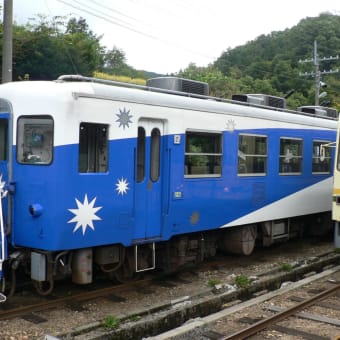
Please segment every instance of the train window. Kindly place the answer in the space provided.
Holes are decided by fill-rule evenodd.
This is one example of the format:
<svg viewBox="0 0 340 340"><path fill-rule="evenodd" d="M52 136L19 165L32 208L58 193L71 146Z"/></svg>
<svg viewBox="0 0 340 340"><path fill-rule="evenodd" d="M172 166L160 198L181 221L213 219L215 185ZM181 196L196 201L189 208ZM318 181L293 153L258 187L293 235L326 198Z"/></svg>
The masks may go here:
<svg viewBox="0 0 340 340"><path fill-rule="evenodd" d="M150 168L150 179L154 182L158 180L160 173L160 140L161 142L160 136L160 132L158 128L154 128L151 133L151 147Z"/></svg>
<svg viewBox="0 0 340 340"><path fill-rule="evenodd" d="M286 138L280 138L280 146L279 169L279 174L300 174L302 171L302 157L303 143L302 139Z"/></svg>
<svg viewBox="0 0 340 340"><path fill-rule="evenodd" d="M6 119L0 119L0 161L4 161L7 160L8 140L8 120Z"/></svg>
<svg viewBox="0 0 340 340"><path fill-rule="evenodd" d="M108 126L103 124L85 123L80 123L79 140L79 157L78 168L80 173L106 172L108 167Z"/></svg>
<svg viewBox="0 0 340 340"><path fill-rule="evenodd" d="M315 173L330 173L331 169L331 148L328 147L324 147L324 153L325 154L321 155L321 146L327 144L331 143L330 141L326 141L314 140L313 143L313 149L312 168L312 172Z"/></svg>
<svg viewBox="0 0 340 340"><path fill-rule="evenodd" d="M144 180L145 174L145 137L146 135L145 130L142 126L138 128L138 132L137 159L137 182L141 182Z"/></svg>
<svg viewBox="0 0 340 340"><path fill-rule="evenodd" d="M23 116L18 118L17 147L17 162L24 164L35 164L39 165L44 164L49 164L52 162L53 154L53 118L46 116Z"/></svg>
<svg viewBox="0 0 340 340"><path fill-rule="evenodd" d="M218 133L197 132L187 131L186 136L185 163L185 177L221 177L222 152L222 134Z"/></svg>
<svg viewBox="0 0 340 340"><path fill-rule="evenodd" d="M238 154L238 175L265 175L267 171L267 137L258 135L248 135L243 134L239 135Z"/></svg>

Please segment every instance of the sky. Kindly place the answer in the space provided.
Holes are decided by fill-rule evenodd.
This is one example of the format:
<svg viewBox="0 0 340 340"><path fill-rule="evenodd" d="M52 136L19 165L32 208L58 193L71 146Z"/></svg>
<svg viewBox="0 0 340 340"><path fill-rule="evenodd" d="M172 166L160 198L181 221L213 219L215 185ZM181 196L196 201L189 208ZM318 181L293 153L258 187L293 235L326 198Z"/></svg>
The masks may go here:
<svg viewBox="0 0 340 340"><path fill-rule="evenodd" d="M13 0L13 19L18 24L26 24L30 18L37 18L38 13L51 18L55 16L78 17L85 18L91 30L98 36L102 36L100 43L109 50L115 47L124 51L127 63L136 69L151 71L163 74L172 74L184 69L191 63L201 66L206 66L212 63L226 50L242 45L262 35L267 35L274 31L282 31L296 25L303 19L309 17L315 17L324 12L340 15L340 0L334 0L239 0L235 1L225 0L31 0ZM313 46L311 46L311 58L313 51Z"/></svg>

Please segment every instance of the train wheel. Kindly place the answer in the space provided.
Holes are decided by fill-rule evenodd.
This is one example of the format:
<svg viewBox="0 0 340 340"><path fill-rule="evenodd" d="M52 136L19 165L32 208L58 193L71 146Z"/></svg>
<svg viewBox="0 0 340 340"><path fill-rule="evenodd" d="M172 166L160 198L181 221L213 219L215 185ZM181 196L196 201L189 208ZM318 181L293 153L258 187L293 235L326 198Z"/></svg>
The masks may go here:
<svg viewBox="0 0 340 340"><path fill-rule="evenodd" d="M48 295L53 291L54 287L54 282L52 278L50 281L37 281L33 280L33 283L36 290L40 295L44 296Z"/></svg>
<svg viewBox="0 0 340 340"><path fill-rule="evenodd" d="M223 251L228 252L245 255L249 255L253 252L257 235L257 230L255 225L246 225L248 226L236 227L225 231L219 243L219 248Z"/></svg>
<svg viewBox="0 0 340 340"><path fill-rule="evenodd" d="M115 277L116 280L120 283L124 283L132 280L137 278L136 275L134 268L134 256L133 252L129 250L130 251L126 251L126 255L124 260L121 266L113 273Z"/></svg>
<svg viewBox="0 0 340 340"><path fill-rule="evenodd" d="M134 272L128 267L124 265L121 266L121 267L114 272L115 278L119 283L124 283L129 281L133 279L134 275Z"/></svg>

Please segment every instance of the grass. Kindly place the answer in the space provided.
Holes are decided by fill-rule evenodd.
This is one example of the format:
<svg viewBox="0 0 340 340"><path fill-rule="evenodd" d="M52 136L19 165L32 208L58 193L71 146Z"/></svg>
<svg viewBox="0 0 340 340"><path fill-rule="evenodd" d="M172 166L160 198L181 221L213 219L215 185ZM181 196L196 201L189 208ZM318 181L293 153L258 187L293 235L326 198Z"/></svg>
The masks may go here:
<svg viewBox="0 0 340 340"><path fill-rule="evenodd" d="M131 315L129 318L130 321L135 322L141 319L141 316L137 315Z"/></svg>
<svg viewBox="0 0 340 340"><path fill-rule="evenodd" d="M216 278L211 278L210 280L209 278L208 285L209 287L213 287L219 284L221 284L221 280L220 280Z"/></svg>
<svg viewBox="0 0 340 340"><path fill-rule="evenodd" d="M287 263L282 263L280 267L281 271L289 272L293 270L291 269L293 269L291 264Z"/></svg>
<svg viewBox="0 0 340 340"><path fill-rule="evenodd" d="M120 324L120 320L117 318L113 316L107 316L104 320L103 322L103 326L108 329L114 329L118 328Z"/></svg>
<svg viewBox="0 0 340 340"><path fill-rule="evenodd" d="M245 275L244 275L240 274L242 275L237 275L235 278L235 283L237 287L242 288L247 288L249 286L250 282L249 278Z"/></svg>

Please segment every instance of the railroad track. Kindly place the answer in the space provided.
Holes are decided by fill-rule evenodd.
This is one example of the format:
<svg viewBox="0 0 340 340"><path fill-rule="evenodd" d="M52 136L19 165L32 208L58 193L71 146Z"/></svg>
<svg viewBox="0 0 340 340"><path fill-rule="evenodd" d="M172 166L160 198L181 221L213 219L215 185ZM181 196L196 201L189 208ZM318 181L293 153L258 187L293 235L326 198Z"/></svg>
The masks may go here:
<svg viewBox="0 0 340 340"><path fill-rule="evenodd" d="M21 316L30 313L38 312L53 308L60 307L66 305L72 305L79 304L85 301L96 299L109 296L113 294L116 295L121 293L130 289L136 289L136 285L141 286L152 282L152 278L146 279L135 282L129 282L124 284L107 287L98 289L91 291L85 291L67 296L60 296L62 297L54 296L50 297L42 298L42 301L26 305L22 305L15 307L8 307L1 308L2 306L0 304L0 320L3 320Z"/></svg>
<svg viewBox="0 0 340 340"><path fill-rule="evenodd" d="M278 313L270 317L256 322L248 327L230 335L220 336L218 340L236 340L245 339L257 334L264 329L274 329L281 332L303 337L323 340L330 339L327 337L320 336L316 334L308 334L307 332L299 331L295 329L279 326L276 324L280 321L296 315L300 317L304 316L309 319L321 322L328 322L340 327L340 320L338 320L327 318L322 315L314 315L312 318L311 313L308 318L306 311L304 314L298 313L302 310L312 305L319 303L327 297L331 296L336 297L336 294L340 289L339 281L335 286L330 288L291 307L281 311L281 308L271 308L272 311L278 311ZM337 304L332 307L335 309L340 309L340 301L338 298ZM256 321L256 319L251 320L250 318L245 318L242 322L249 322ZM339 332L339 339L340 337L340 330Z"/></svg>
<svg viewBox="0 0 340 340"><path fill-rule="evenodd" d="M185 316L191 318L203 317L208 314L202 311L208 306L211 314L221 309L221 306L237 296L230 297L222 292L215 292L213 288L205 285L204 292L205 296L200 299L200 294L191 294L197 291L197 281L207 282L206 275L220 276L226 278L230 272L230 264L235 265L233 258L229 259L221 257L204 265L176 275L164 278L149 277L144 279L123 284L96 289L92 286L90 291L73 292L67 296L60 296L46 297L31 305L27 304L12 308L11 304L7 307L0 306L0 320L4 320L2 325L8 324L8 319L29 321L33 324L50 324L56 317L54 311L61 310L60 315L68 315L72 319L75 311L88 314L96 307L96 321L90 325L97 329L102 327L105 315L113 315L120 320L121 328L116 330L108 330L108 333L125 332L124 325L125 321L135 327L131 321L137 318L137 330L138 322L142 324L146 332L142 337L137 336L134 330L124 333L124 339L140 339L156 333L147 329L148 321L152 330L154 320L162 317L166 320L172 319L183 323L189 319L180 321L180 317ZM340 255L333 252L326 251L317 255L318 260L307 264L307 259L293 270L297 273L291 273L291 280L309 270L317 270L315 266L317 262L321 262L320 269L332 263L339 263ZM70 326L71 331L45 331L61 339L65 338L80 339L92 329L80 326ZM130 298L148 302L144 306L141 302L138 307L129 311L124 309L125 304L129 305ZM149 303L155 295L159 301L154 304ZM275 270L272 266L268 274L271 276L275 274ZM259 274L260 281L264 278L265 274L262 270ZM184 313L180 311L181 305L187 309ZM254 273L252 265L247 271ZM244 273L243 262L239 263ZM160 332L168 330L160 327ZM209 302L211 296L215 302ZM35 316L39 317L35 323ZM40 317L46 320L41 322ZM171 328L179 326L174 324ZM147 320L150 315L152 320ZM52 330L52 325L47 327ZM249 323L255 320L248 320ZM190 311L192 305L194 309Z"/></svg>
<svg viewBox="0 0 340 340"><path fill-rule="evenodd" d="M4 304L0 304L0 320L6 320L17 317L27 316L32 313L42 312L49 309L58 308L65 306L76 310L78 305L79 310L82 309L81 305L88 301L102 298L118 302L125 299L121 297L123 293L135 292L146 295L152 293L155 286L166 287L175 287L182 284L192 283L192 281L181 277L181 272L168 276L161 276L150 275L146 278L131 281L124 283L107 286L100 288L95 288L94 286L84 287L84 290L79 292L79 287L76 292L69 292L68 288L64 289L70 293L66 295L55 294L47 296L34 296L37 292L29 293L21 293L24 295L30 294L29 300L31 299L35 302L27 302L25 298L17 297L16 302L11 304L11 298ZM192 280L194 280L198 274L193 270L187 273L192 276ZM213 268L220 261L220 260L213 263Z"/></svg>
<svg viewBox="0 0 340 340"><path fill-rule="evenodd" d="M53 295L45 297L37 296L38 302L28 303L23 299L24 302L20 302L12 305L10 301L6 304L0 304L0 320L4 320L50 309L63 306L72 306L72 308L76 308L76 306L86 301L113 296L117 297L122 293L128 291L139 291L137 292L148 294L152 286L158 285L166 287L174 287L183 283L190 283L190 280L184 279L181 278L181 272L170 276L160 277L151 276L145 279L127 282L123 284L107 286L103 288L94 288L90 286L89 290L85 288L85 291L71 293L65 296ZM225 258L223 257L217 257L214 261L205 263L203 271L208 272L213 271L217 273L219 272L223 275L225 272L224 264ZM327 252L328 253L320 254L319 258L322 261L328 261L324 259L331 253ZM191 280L195 280L195 276L199 274L193 270L188 272L193 276Z"/></svg>
<svg viewBox="0 0 340 340"><path fill-rule="evenodd" d="M340 284L340 265L307 277L297 282L292 282L277 290L268 292L259 292L259 295L251 299L232 304L226 303L220 311L192 321L177 328L146 339L152 340L179 339L183 340L198 339L202 340L247 339L281 338L286 339L288 334L289 339L305 339L322 340L339 339L335 336L340 335L340 296L339 292ZM333 333L330 337L309 330L322 330L332 328ZM326 308L318 313L307 313L305 309L316 308ZM332 302L319 302L332 296ZM328 311L332 311L335 316L325 317ZM302 318L305 324L298 325ZM294 328L297 324L299 329ZM317 324L311 326L313 322Z"/></svg>

